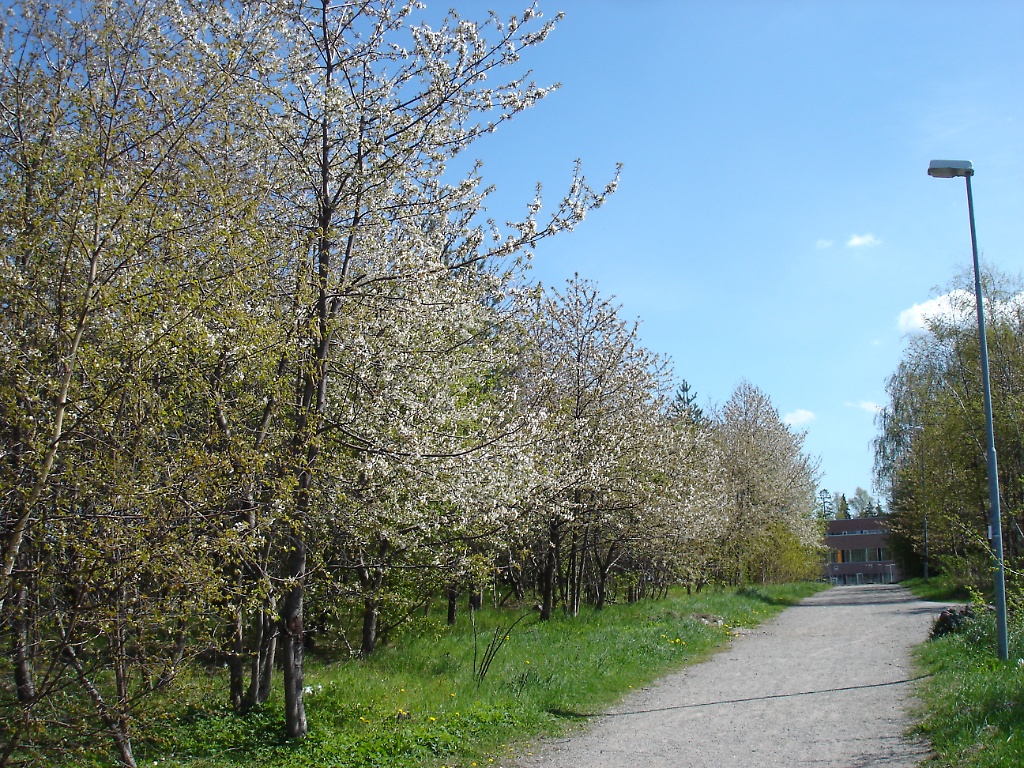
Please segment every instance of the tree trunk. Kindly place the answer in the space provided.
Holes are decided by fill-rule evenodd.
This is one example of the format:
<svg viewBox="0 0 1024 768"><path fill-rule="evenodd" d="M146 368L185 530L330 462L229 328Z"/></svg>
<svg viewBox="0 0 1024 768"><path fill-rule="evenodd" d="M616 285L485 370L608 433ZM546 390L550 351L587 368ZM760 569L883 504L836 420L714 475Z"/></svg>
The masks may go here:
<svg viewBox="0 0 1024 768"><path fill-rule="evenodd" d="M459 592L453 588L448 591L448 599L447 622L448 626L454 626L457 620L458 600Z"/></svg>
<svg viewBox="0 0 1024 768"><path fill-rule="evenodd" d="M125 712L130 708L129 697L128 664L125 636L126 613L125 609L126 597L123 585L118 596L117 616L111 641L111 652L113 663L118 712ZM122 722L126 737L127 726L123 718L119 718Z"/></svg>
<svg viewBox="0 0 1024 768"><path fill-rule="evenodd" d="M386 571L386 564L390 548L389 542L382 538L377 541L377 563L368 565L365 560L365 555L361 555L361 566L358 572L364 596L363 628L361 648L362 655L367 656L374 652L380 638L379 631L380 602L379 595L384 582Z"/></svg>
<svg viewBox="0 0 1024 768"><path fill-rule="evenodd" d="M563 605L566 613L571 616L578 616L578 605L575 599L576 589L580 579L578 535L578 531L574 528L571 535L570 546L565 583L565 591L563 597Z"/></svg>
<svg viewBox="0 0 1024 768"><path fill-rule="evenodd" d="M605 606L607 595L607 578L612 566L615 562L616 548L614 541L609 547L605 557L602 561L598 563L599 572L597 590L596 610L601 610Z"/></svg>
<svg viewBox="0 0 1024 768"><path fill-rule="evenodd" d="M250 681L243 705L243 712L261 708L270 694L276 651L278 631L274 616L276 605L271 597L266 606L260 609L254 619L253 657L251 662Z"/></svg>
<svg viewBox="0 0 1024 768"><path fill-rule="evenodd" d="M231 628L231 652L228 659L229 675L229 697L232 708L236 713L241 713L245 710L244 689L244 634L245 612L240 607L236 612Z"/></svg>
<svg viewBox="0 0 1024 768"><path fill-rule="evenodd" d="M15 615L13 623L14 635L14 676L18 701L24 707L29 707L34 704L36 693L29 649L29 623L26 587L20 584L16 594Z"/></svg>
<svg viewBox="0 0 1024 768"><path fill-rule="evenodd" d="M545 565L542 575L542 598L540 616L540 620L546 621L551 618L552 612L554 585L555 580L554 575L553 555L549 552L546 558Z"/></svg>
<svg viewBox="0 0 1024 768"><path fill-rule="evenodd" d="M189 638L186 631L186 623L183 621L179 621L179 628L177 632L174 651L163 670L158 677L155 683L150 682L150 690L160 689L168 685L174 678L179 668L184 657Z"/></svg>
<svg viewBox="0 0 1024 768"><path fill-rule="evenodd" d="M296 581L283 599L280 615L280 631L282 639L283 670L285 701L286 731L288 738L300 738L306 735L308 729L305 715L303 691L304 683L303 665L304 657L303 628L303 578L305 574L306 554L305 542L301 536L293 535L290 542L291 550L287 559L287 575Z"/></svg>
<svg viewBox="0 0 1024 768"><path fill-rule="evenodd" d="M320 159L317 167L319 199L315 214L317 233L315 259L317 296L314 313L304 334L301 371L296 386L298 413L292 437L293 458L302 458L296 467L297 485L294 528L290 536L290 550L285 560L285 577L294 584L283 599L281 620L286 729L289 738L304 737L308 731L303 701L303 599L306 562L305 524L310 511L313 476L320 450L316 437L318 422L327 410L327 391L333 334L331 326L341 305L341 297L332 286L333 229L335 222L334 193L331 188L332 169L329 110L320 117ZM330 92L337 59L328 40L327 15L329 3L323 0L323 13L317 30L322 37L325 68L323 72L324 93ZM343 267L340 277L343 281L347 267ZM355 237L353 225L349 241Z"/></svg>
<svg viewBox="0 0 1024 768"><path fill-rule="evenodd" d="M606 600L606 589L608 570L601 568L599 573L597 587L597 595L595 603L595 610L603 610Z"/></svg>
<svg viewBox="0 0 1024 768"><path fill-rule="evenodd" d="M552 519L549 524L549 539L542 579L542 601L540 619L544 621L550 620L552 613L557 584L556 579L558 569L559 553L559 540L560 532L558 522Z"/></svg>
<svg viewBox="0 0 1024 768"><path fill-rule="evenodd" d="M2 614L9 591L12 574L28 529L35 506L43 494L59 448L63 442L63 422L71 401L70 388L80 348L91 317L92 303L98 294L97 277L100 257L103 252L102 245L94 241L90 256L88 278L78 311L74 334L69 348L61 363L61 374L50 427L50 437L40 465L36 471L33 484L26 498L18 507L18 512L3 549L3 559L0 568L0 614Z"/></svg>
<svg viewBox="0 0 1024 768"><path fill-rule="evenodd" d="M582 600L582 595L586 579L588 548L591 537L591 527L588 523L584 528L582 540L577 557L577 574L572 595L573 605L573 615L578 616Z"/></svg>
<svg viewBox="0 0 1024 768"><path fill-rule="evenodd" d="M65 655L69 660L70 664L77 674L80 683L92 701L98 713L105 724L118 750L123 768L137 768L124 718L117 713L110 710L100 692L88 677L84 668L78 658L73 646L67 645L65 649Z"/></svg>
<svg viewBox="0 0 1024 768"><path fill-rule="evenodd" d="M378 637L379 603L375 598L366 598L364 601L361 652L364 656L368 656L373 653L377 645Z"/></svg>
<svg viewBox="0 0 1024 768"><path fill-rule="evenodd" d="M280 634L273 618L274 603L272 600L268 609L262 612L262 621L263 627L260 647L259 664L259 678L254 701L254 707L260 707L266 702L270 695L277 647Z"/></svg>
<svg viewBox="0 0 1024 768"><path fill-rule="evenodd" d="M522 603L526 598L526 589L515 565L513 564L508 569L508 578L511 583L516 600ZM503 603L509 598L506 598Z"/></svg>
<svg viewBox="0 0 1024 768"><path fill-rule="evenodd" d="M17 700L19 704L18 721L8 723L7 743L0 757L0 768L7 766L20 741L22 731L31 727L32 717L32 709L36 702L36 691L29 647L29 623L26 587L22 584L16 592L14 615L12 625L14 640L14 677Z"/></svg>

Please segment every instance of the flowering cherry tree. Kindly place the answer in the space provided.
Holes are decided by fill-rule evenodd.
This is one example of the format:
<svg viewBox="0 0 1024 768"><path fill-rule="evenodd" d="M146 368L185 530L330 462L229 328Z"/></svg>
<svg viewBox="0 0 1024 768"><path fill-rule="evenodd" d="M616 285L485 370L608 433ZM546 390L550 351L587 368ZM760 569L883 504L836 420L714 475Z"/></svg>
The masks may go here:
<svg viewBox="0 0 1024 768"><path fill-rule="evenodd" d="M280 375L293 389L273 415L281 448L275 491L268 495L274 511L266 515L279 543L280 623L288 735L301 737L306 731L303 697L303 603L308 571L309 535L327 461L328 436L340 437L339 421L332 419L333 391L351 350L357 349L381 305L396 303L411 307L424 300L421 289L440 273L469 276L488 272L491 261L516 258L540 239L572 226L604 199L577 176L563 201L542 221L540 201L530 204L524 220L501 227L479 221L484 198L475 172L461 182L446 182L446 164L469 147L475 139L539 101L550 91L514 74L503 82L495 75L518 64L521 52L542 42L552 27L533 7L505 21L493 14L478 23L450 14L433 27L414 19L420 3L389 0L343 4L304 1L261 7L261 24L236 27L260 40L246 47L265 54L250 61L245 87L255 87L253 108L247 113L254 135L250 148L273 170L269 191L273 201L259 214L276 228L273 245L294 316L281 357ZM358 435L347 449L366 454ZM217 28L210 23L203 33L218 42ZM245 20L249 5L237 4L237 17ZM371 434L367 444L376 448L386 442Z"/></svg>
<svg viewBox="0 0 1024 768"><path fill-rule="evenodd" d="M782 421L767 395L748 382L742 382L714 416L715 433L722 459L729 496L726 519L719 538L721 557L718 567L723 580L742 584L751 579L767 579L773 564L782 560L785 547L804 553L793 560L800 572L793 576L814 575L818 566L815 554L821 543L820 518L815 514L817 465L803 450L804 433L795 433Z"/></svg>
<svg viewBox="0 0 1024 768"><path fill-rule="evenodd" d="M538 103L554 89L534 83L520 60L555 27L532 4L513 16L434 14L415 1L17 0L0 29L0 635L12 652L13 685L0 687L0 704L13 715L0 750L0 766L25 747L62 759L103 730L121 764L133 766L134 709L202 651L226 662L228 698L239 713L266 704L281 661L287 736L305 736L304 648L311 630L341 635L364 656L433 596L505 584L523 601L532 585L540 594L541 614L656 594L677 580L699 588L717 570L758 564L748 531L766 524L805 546L812 536L801 506L813 468L764 395L747 387L708 419L687 399L673 405L668 362L641 346L637 327L583 278L554 291L529 284L528 261L539 240L572 229L615 188L591 189L577 162L568 190L547 208L538 192L515 221L493 221L481 168L452 173L476 140Z"/></svg>

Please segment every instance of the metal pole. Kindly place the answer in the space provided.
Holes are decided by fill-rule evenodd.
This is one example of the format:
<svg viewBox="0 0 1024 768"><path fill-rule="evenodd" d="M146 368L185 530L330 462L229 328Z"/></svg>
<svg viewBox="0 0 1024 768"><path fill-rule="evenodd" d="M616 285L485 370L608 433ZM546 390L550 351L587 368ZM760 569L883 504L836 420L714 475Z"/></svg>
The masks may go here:
<svg viewBox="0 0 1024 768"><path fill-rule="evenodd" d="M923 577L926 582L929 580L929 558L928 523L926 497L926 465L924 451L924 431L922 426L921 465L921 502L923 517Z"/></svg>
<svg viewBox="0 0 1024 768"><path fill-rule="evenodd" d="M919 425L909 425L911 429L919 430L921 434L920 454L921 458L921 506L923 518L923 577L926 582L929 580L929 557L928 524L926 497L926 468L925 445L925 429L923 423Z"/></svg>
<svg viewBox="0 0 1024 768"><path fill-rule="evenodd" d="M978 252L976 234L971 179L971 172L965 175L966 183L975 279L975 287L981 356L987 444L987 465L991 521L992 549L995 562L994 594L996 605L998 651L999 659L1008 660L1008 647L1005 590L1005 583L996 452L995 448L986 334Z"/></svg>
<svg viewBox="0 0 1024 768"><path fill-rule="evenodd" d="M929 562L928 539L928 524L927 513L925 512L923 523L923 534L924 538L923 542L924 548L924 552L923 575L926 582L929 580Z"/></svg>

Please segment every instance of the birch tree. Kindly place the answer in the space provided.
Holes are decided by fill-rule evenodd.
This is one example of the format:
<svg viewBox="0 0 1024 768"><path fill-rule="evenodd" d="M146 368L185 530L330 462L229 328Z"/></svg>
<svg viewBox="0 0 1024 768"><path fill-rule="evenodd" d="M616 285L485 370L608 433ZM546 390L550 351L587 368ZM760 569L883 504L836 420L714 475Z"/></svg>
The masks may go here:
<svg viewBox="0 0 1024 768"><path fill-rule="evenodd" d="M876 420L880 431L875 442L876 485L887 494L895 547L912 563L924 554L925 515L927 522L930 568L951 572L968 581L987 583L990 569L989 526L985 424L976 319L970 272L951 282L944 294L949 311L930 318L925 331L910 338L899 366L887 382L889 401ZM998 463L1005 557L1011 564L1024 555L1024 538L1020 530L1024 497L1021 477L1024 472L1024 409L1020 394L1024 368L1024 315L1021 310L1021 280L989 271L984 275L994 432Z"/></svg>

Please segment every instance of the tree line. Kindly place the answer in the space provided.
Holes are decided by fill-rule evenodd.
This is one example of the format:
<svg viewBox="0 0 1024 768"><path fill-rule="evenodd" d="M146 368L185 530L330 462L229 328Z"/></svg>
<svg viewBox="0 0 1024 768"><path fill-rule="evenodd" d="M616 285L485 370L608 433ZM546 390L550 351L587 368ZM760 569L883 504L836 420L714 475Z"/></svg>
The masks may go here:
<svg viewBox="0 0 1024 768"><path fill-rule="evenodd" d="M822 518L839 520L866 517L883 517L886 513L881 504L864 488L856 487L854 494L848 499L846 494L838 491L832 492L822 489L818 494L818 506Z"/></svg>
<svg viewBox="0 0 1024 768"><path fill-rule="evenodd" d="M73 755L104 732L119 763L133 767L139 708L197 657L213 654L228 665L224 696L239 713L261 707L280 684L288 737L306 735L303 662L310 643L325 635L365 656L434 600L446 600L454 622L459 599L536 602L541 617L661 594L672 584L739 583L816 575L820 531L815 498L816 466L763 392L744 381L724 405L703 411L663 358L646 349L618 306L579 275L557 289L530 282L527 263L538 241L572 229L613 192L616 180L593 188L579 168L554 206L535 196L517 221L493 222L480 167L456 179L448 168L478 140L554 90L534 83L519 61L555 27L533 5L514 17L420 19L420 3L394 0L264 2L195 0L22 0L0 26L0 399L2 566L0 573L0 634L11 655L2 663L0 764Z"/></svg>
<svg viewBox="0 0 1024 768"><path fill-rule="evenodd" d="M897 534L893 547L912 570L923 569L926 561L931 573L945 572L983 589L991 585L993 561L989 543L990 516L986 459L986 434L979 345L972 275L966 273L946 288L948 312L929 318L925 332L912 336L899 366L888 381L889 404L878 415L879 434L875 442L875 470L879 485L888 494L892 530ZM1009 590L1014 588L1024 552L1024 447L1022 387L1024 383L1024 310L1021 280L990 271L983 278L989 355L994 431L997 455L1004 548Z"/></svg>

